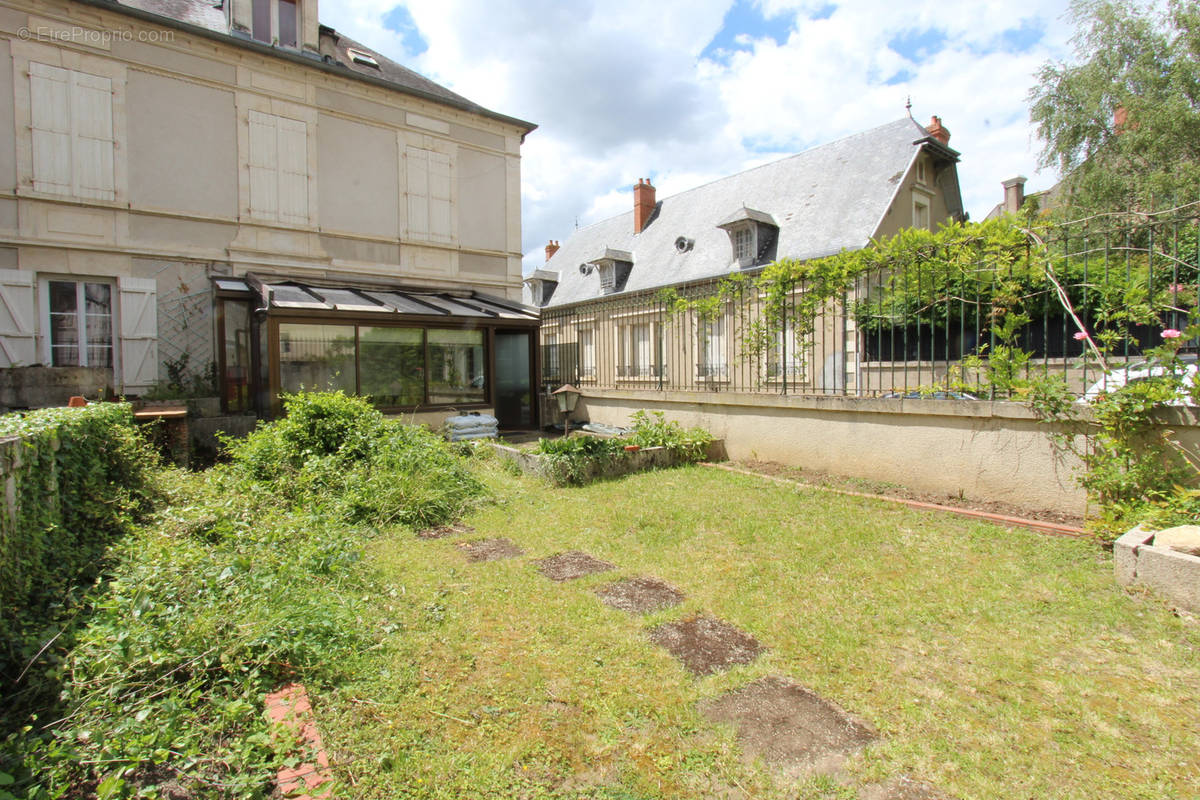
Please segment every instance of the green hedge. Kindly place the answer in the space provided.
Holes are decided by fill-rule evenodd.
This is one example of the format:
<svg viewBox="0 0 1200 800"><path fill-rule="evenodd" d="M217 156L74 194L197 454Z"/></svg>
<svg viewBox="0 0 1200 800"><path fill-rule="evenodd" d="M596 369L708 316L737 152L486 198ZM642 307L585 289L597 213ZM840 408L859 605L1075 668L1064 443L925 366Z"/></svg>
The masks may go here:
<svg viewBox="0 0 1200 800"><path fill-rule="evenodd" d="M0 559L5 577L0 583L0 678L7 688L55 632L71 605L72 592L96 579L103 550L116 538L129 530L136 515L147 506L154 455L136 433L130 405L112 403L76 408L58 408L0 416L0 433L5 499L0 517Z"/></svg>

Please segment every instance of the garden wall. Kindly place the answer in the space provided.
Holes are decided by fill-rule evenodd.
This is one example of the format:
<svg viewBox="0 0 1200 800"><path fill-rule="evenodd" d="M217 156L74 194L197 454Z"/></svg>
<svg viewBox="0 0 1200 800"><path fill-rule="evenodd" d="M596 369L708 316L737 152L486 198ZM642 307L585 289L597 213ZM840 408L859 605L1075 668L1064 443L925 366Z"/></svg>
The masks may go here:
<svg viewBox="0 0 1200 800"><path fill-rule="evenodd" d="M735 393L658 393L591 390L581 400L575 418L623 426L638 409L661 410L684 426L701 426L725 441L726 453L734 460L761 459L842 475L897 483L913 489L981 501L1000 501L1032 510L1048 510L1083 515L1087 498L1074 479L1078 461L1055 450L1047 436L1049 425L1039 422L1025 405L1013 402L864 398L836 396L772 397ZM1167 409L1163 421L1193 445L1200 446L1200 426L1192 409Z"/></svg>

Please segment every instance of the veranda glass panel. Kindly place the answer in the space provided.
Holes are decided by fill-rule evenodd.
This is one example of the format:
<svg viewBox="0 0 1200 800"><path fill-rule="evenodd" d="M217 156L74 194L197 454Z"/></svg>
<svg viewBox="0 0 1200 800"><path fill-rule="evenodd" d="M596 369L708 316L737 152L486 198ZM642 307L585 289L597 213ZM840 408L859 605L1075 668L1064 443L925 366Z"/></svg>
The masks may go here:
<svg viewBox="0 0 1200 800"><path fill-rule="evenodd" d="M380 407L414 406L424 403L424 379L425 363L423 331L419 329L390 327L361 327L359 331L360 363L360 392L370 396L373 403Z"/></svg>
<svg viewBox="0 0 1200 800"><path fill-rule="evenodd" d="M430 404L483 403L485 395L485 365L483 341L483 332L479 330L450 330L432 329L428 332L429 350L429 399Z"/></svg>
<svg viewBox="0 0 1200 800"><path fill-rule="evenodd" d="M302 389L319 391L341 389L349 393L356 392L355 345L355 327L351 325L335 325L292 323L279 323L279 354L280 388L286 392L295 392Z"/></svg>
<svg viewBox="0 0 1200 800"><path fill-rule="evenodd" d="M250 357L250 329L249 306L248 302L237 300L224 300L224 364L223 389L225 396L227 410L231 412L244 411L249 408L249 379L251 370Z"/></svg>
<svg viewBox="0 0 1200 800"><path fill-rule="evenodd" d="M80 366L77 290L76 282L58 281L49 281L50 337L52 366Z"/></svg>

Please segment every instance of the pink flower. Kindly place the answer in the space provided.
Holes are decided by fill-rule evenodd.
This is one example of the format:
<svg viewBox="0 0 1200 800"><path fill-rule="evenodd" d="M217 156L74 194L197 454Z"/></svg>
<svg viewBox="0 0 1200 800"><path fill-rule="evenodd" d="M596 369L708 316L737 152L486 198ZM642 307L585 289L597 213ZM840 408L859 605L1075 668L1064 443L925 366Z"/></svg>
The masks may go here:
<svg viewBox="0 0 1200 800"><path fill-rule="evenodd" d="M1165 329L1160 335L1165 339L1175 339L1180 338L1182 334L1179 330L1175 329Z"/></svg>
<svg viewBox="0 0 1200 800"><path fill-rule="evenodd" d="M1088 339L1088 334L1084 331L1077 331L1072 337L1077 341L1082 341Z"/></svg>

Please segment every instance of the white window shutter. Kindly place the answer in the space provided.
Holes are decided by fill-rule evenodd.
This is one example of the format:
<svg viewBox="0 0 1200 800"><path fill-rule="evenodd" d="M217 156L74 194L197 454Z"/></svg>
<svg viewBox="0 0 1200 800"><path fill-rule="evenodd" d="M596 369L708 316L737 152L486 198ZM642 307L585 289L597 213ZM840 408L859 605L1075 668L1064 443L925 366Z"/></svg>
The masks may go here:
<svg viewBox="0 0 1200 800"><path fill-rule="evenodd" d="M429 165L428 152L422 149L409 147L406 152L407 191L408 197L408 232L411 237L428 238L430 230L429 223Z"/></svg>
<svg viewBox="0 0 1200 800"><path fill-rule="evenodd" d="M72 71L71 84L72 149L74 164L74 195L82 198L115 200L113 165L114 152L111 81L107 78Z"/></svg>
<svg viewBox="0 0 1200 800"><path fill-rule="evenodd" d="M441 241L450 241L452 237L451 222L451 177L449 156L431 151L428 155L429 173L429 230L431 238Z"/></svg>
<svg viewBox="0 0 1200 800"><path fill-rule="evenodd" d="M249 114L249 125L248 160L250 176L250 211L253 216L277 221L279 214L278 145L277 120L275 116L251 110Z"/></svg>
<svg viewBox="0 0 1200 800"><path fill-rule="evenodd" d="M0 367L28 366L37 363L35 317L34 274L29 271L2 269L0 273Z"/></svg>
<svg viewBox="0 0 1200 800"><path fill-rule="evenodd" d="M309 221L308 208L308 166L306 124L302 121L279 117L277 121L278 131L278 199L279 221L307 225Z"/></svg>
<svg viewBox="0 0 1200 800"><path fill-rule="evenodd" d="M42 192L70 195L72 190L71 72L31 61L30 66L30 79L34 190Z"/></svg>
<svg viewBox="0 0 1200 800"><path fill-rule="evenodd" d="M158 379L156 281L151 278L120 277L118 281L120 324L120 339L122 392L141 392L150 388Z"/></svg>

